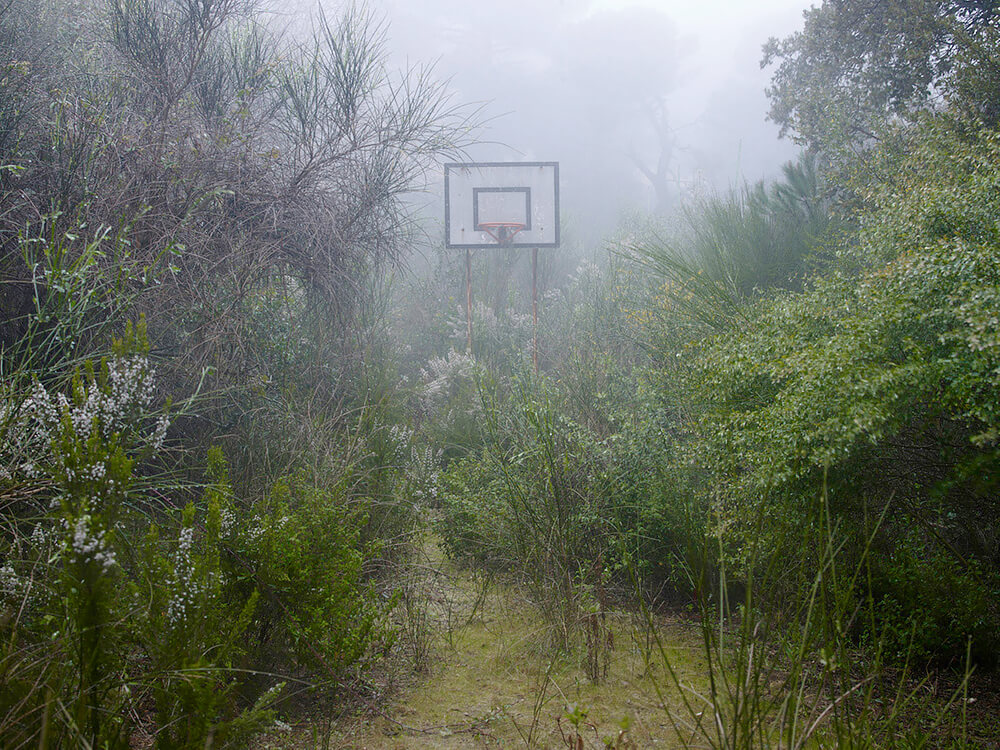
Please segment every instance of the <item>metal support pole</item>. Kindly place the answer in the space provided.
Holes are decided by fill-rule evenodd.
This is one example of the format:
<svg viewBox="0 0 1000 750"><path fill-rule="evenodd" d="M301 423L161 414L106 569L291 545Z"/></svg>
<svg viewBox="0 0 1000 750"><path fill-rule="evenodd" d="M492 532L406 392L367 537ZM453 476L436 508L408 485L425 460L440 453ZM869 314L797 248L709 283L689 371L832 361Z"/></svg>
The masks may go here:
<svg viewBox="0 0 1000 750"><path fill-rule="evenodd" d="M533 247L532 256L532 298L533 320L533 359L534 371L537 376L538 370L538 316L537 293L537 271L538 249Z"/></svg>
<svg viewBox="0 0 1000 750"><path fill-rule="evenodd" d="M472 332L473 328L472 319L472 312L471 308L472 300L471 273L471 253L470 249L466 249L466 306L467 328L467 354L472 355Z"/></svg>

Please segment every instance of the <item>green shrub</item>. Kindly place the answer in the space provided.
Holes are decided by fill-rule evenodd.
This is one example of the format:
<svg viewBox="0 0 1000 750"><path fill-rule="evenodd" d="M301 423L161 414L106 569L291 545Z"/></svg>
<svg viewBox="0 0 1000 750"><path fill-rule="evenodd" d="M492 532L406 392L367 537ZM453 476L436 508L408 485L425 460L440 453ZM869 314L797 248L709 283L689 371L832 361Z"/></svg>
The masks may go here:
<svg viewBox="0 0 1000 750"><path fill-rule="evenodd" d="M625 426L613 441L611 469L614 481L609 494L609 503L615 510L632 573L638 576L644 595L687 603L711 592L711 585L704 577L711 577L717 566L716 544L706 544L706 535L710 529L710 505L706 489L685 463L683 453L678 448L678 439L666 414L653 403L645 402L635 420Z"/></svg>
<svg viewBox="0 0 1000 750"><path fill-rule="evenodd" d="M140 578L132 586L134 601L147 609L136 625L137 639L148 662L140 684L151 693L156 707L156 744L163 748L197 748L209 743L223 747L238 747L274 721L272 706L281 688L260 694L252 707L242 706L239 690L243 675L235 670L243 664L246 652L244 639L258 602L257 591L246 597L226 597L226 574L221 562L221 514L218 498L221 487L217 485L206 490L207 512L202 533L198 534L195 505L186 507L177 538L164 546L155 525L148 532L138 572Z"/></svg>
<svg viewBox="0 0 1000 750"><path fill-rule="evenodd" d="M483 406L490 442L478 454L450 465L443 475L440 527L446 548L451 554L508 571L527 586L534 601L552 626L557 647L569 646L586 614L584 605L593 598L593 589L603 590L606 568L615 566L619 549L614 510L607 505L609 481L605 453L588 433L563 416L542 381L517 381L508 401Z"/></svg>
<svg viewBox="0 0 1000 750"><path fill-rule="evenodd" d="M278 669L314 678L319 685L340 689L375 640L388 637L380 618L393 599L381 603L362 569L373 548L359 540L365 505L350 501L349 482L322 488L302 473L276 483L264 502L242 510L234 500L221 450L209 454L210 485L177 517L163 504L172 490L169 476L141 477L136 467L156 468L171 420L154 406L156 377L142 323L115 344L113 356L78 369L66 391L36 382L29 395L13 390L2 394L7 440L0 452L4 475L0 489L17 513L8 517L0 555L0 606L3 649L0 653L0 723L6 742L33 742L44 735L51 744L128 747L135 732L151 733L162 748L239 747L272 722L280 688L271 676Z"/></svg>
<svg viewBox="0 0 1000 750"><path fill-rule="evenodd" d="M148 694L156 706L155 740L161 748L201 747L211 737L220 746L236 747L273 717L266 706L276 695L250 708L233 699L233 662L240 652L239 640L254 608L254 595L237 602L224 601L219 563L218 508L210 502L207 532L196 536L194 505L185 512L178 535L161 540L161 529L174 526L168 515L153 524L141 552L134 543L151 507L134 473L137 463L161 452L170 419L153 406L156 380L142 323L114 344L114 355L95 365L89 360L74 376L68 392L36 382L29 396L9 393L8 446L3 457L7 491L19 502L6 539L2 662L5 678L0 684L5 739L21 742L39 736L54 744L129 747L136 714Z"/></svg>
<svg viewBox="0 0 1000 750"><path fill-rule="evenodd" d="M503 500L506 496L505 478L496 475L477 454L464 459L453 461L442 474L438 503L441 512L436 527L442 538L445 551L452 559L484 566L508 568L513 567L514 562L505 542L510 538L508 506Z"/></svg>
<svg viewBox="0 0 1000 750"><path fill-rule="evenodd" d="M885 591L886 623L894 633L901 618L921 618L919 650L957 661L965 657L964 635L976 633L984 654L1000 632L995 606L984 604L983 595L995 588L996 534L1000 519L989 499L997 469L997 376L1000 353L996 315L1000 240L995 188L1000 151L996 134L983 132L971 139L938 123L924 129L897 181L885 183L873 193L855 243L844 246L830 271L812 279L803 292L786 292L748 306L740 325L721 330L698 345L682 375L692 403L700 403L688 453L714 485L723 526L738 548L748 550L759 532L745 521L763 516L772 530L811 523L807 499L824 483L840 531L859 544L865 537L866 514L878 514L888 502L891 509L874 547L890 561L878 586L906 588L937 569L961 591L963 615L929 586L919 594Z"/></svg>
<svg viewBox="0 0 1000 750"><path fill-rule="evenodd" d="M373 639L387 637L380 621L385 606L378 604L373 583L363 580L363 565L371 550L360 543L359 532L365 519L361 508L348 505L343 488L319 488L303 473L277 481L268 497L249 512L240 512L230 504L222 504L220 533L225 552L223 564L227 579L227 597L236 601L246 600L255 590L260 596L247 633L249 663L255 670L272 671L307 669L323 683L337 685L366 653Z"/></svg>
<svg viewBox="0 0 1000 750"><path fill-rule="evenodd" d="M951 662L948 666L960 666L968 647L975 663L987 668L996 667L1000 645L1000 632L996 620L996 603L1000 590L995 574L983 570L980 563L973 561L963 566L952 557L935 550L922 554L916 553L922 541L915 533L916 538L899 545L893 554L872 560L871 579L874 614L886 654L900 661L908 659L920 665L933 660Z"/></svg>

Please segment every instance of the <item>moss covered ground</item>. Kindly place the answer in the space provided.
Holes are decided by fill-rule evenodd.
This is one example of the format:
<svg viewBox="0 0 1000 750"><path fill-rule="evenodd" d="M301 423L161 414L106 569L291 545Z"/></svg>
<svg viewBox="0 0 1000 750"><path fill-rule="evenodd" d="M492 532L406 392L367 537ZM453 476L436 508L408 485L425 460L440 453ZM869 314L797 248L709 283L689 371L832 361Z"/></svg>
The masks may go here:
<svg viewBox="0 0 1000 750"><path fill-rule="evenodd" d="M313 726L271 743L272 747L317 747L369 749L508 747L580 747L604 747L607 739L621 748L682 746L659 695L672 707L679 707L680 695L668 676L642 615L610 610L605 621L609 635L595 654L608 671L596 683L587 677L587 641L579 631L567 637L543 617L518 586L455 567L430 540L425 546L420 563L411 568L421 572L408 588L397 613L400 636L395 659L402 665L391 678L386 701L335 721L327 744ZM708 680L697 627L674 619L657 618L655 624L675 670L692 691L703 692Z"/></svg>

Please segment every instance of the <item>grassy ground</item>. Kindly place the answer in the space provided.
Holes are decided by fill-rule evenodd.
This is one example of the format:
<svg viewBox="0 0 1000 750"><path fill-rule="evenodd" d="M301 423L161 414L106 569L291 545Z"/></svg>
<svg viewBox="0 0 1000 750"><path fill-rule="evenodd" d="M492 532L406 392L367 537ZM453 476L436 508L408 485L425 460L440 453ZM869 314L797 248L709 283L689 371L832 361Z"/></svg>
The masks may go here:
<svg viewBox="0 0 1000 750"><path fill-rule="evenodd" d="M669 705L680 700L655 653L651 657L641 616L610 612L607 621L611 636L598 654L609 668L597 685L587 678L584 663L587 650L582 638L567 650L558 648L553 630L515 588L454 568L430 542L399 610L402 637L399 658L409 663L408 676L399 680L387 705L336 722L328 747L367 749L501 747L582 747L605 747L605 737L618 741L618 747L681 747L658 696L654 679ZM683 682L702 692L707 678L696 629L676 621L656 622L673 664ZM324 747L312 730L285 738L282 747Z"/></svg>
<svg viewBox="0 0 1000 750"><path fill-rule="evenodd" d="M367 710L358 710L333 722L314 722L287 735L272 735L259 747L301 750L322 748L386 750L413 748L604 748L655 748L705 747L705 737L692 732L690 726L673 726L670 716L689 717L641 616L623 611L607 614L611 638L597 656L607 663L607 673L596 684L586 677L587 646L580 636L567 648L559 648L559 636L517 587L454 567L429 540L418 563L407 564L403 600L396 610L400 635L396 649L377 682L377 695ZM964 712L948 703L957 686L942 674L903 689L927 694L907 701L906 719L893 747L998 748L998 683L993 675L972 680ZM678 619L657 618L659 637L695 711L703 703L698 695L708 695L708 672L698 626ZM925 732L921 727L942 707L955 719L969 720L956 745L954 731ZM805 747L837 747L836 735L826 727ZM888 683L883 691L888 699L898 688ZM714 715L706 704L705 717Z"/></svg>

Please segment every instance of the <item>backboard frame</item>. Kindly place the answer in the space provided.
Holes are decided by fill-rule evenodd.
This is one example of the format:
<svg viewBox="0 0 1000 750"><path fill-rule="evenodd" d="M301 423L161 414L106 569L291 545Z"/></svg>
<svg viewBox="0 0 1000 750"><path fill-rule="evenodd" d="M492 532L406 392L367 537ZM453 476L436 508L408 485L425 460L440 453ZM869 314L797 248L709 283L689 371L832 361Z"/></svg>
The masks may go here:
<svg viewBox="0 0 1000 750"><path fill-rule="evenodd" d="M456 225L458 236L452 237L453 218L457 213L463 215L462 223L478 227L482 219L491 217L479 217L479 197L484 194L497 193L523 193L525 197L525 227L503 246L510 248L557 248L560 243L559 208L559 162L465 162L445 164L445 246L450 249L481 249L501 246L489 232L472 228L466 234L460 225ZM523 169L526 176L531 169L551 172L551 226L547 229L543 224L532 230L538 215L532 213L532 191L538 192L538 185L523 184L513 177L501 180L502 184L492 184L471 179L469 175L475 171L497 169L510 171L513 176ZM468 194L472 206L452 207L453 187L459 179L464 180L461 189ZM544 181L544 192L548 192L548 177ZM545 242L539 240L538 233L544 233ZM453 173L457 174L455 182L452 177ZM457 176L459 170L464 174Z"/></svg>

